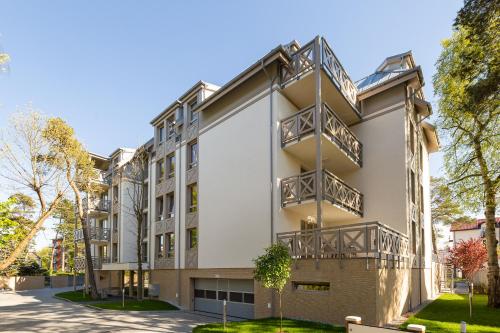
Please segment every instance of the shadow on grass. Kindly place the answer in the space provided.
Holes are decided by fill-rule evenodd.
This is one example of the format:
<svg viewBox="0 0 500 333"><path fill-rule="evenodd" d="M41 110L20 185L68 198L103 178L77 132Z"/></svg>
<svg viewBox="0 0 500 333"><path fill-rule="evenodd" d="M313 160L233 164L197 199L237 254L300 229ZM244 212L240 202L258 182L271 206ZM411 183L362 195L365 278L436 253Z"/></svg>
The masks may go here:
<svg viewBox="0 0 500 333"><path fill-rule="evenodd" d="M123 308L122 304L122 300L118 301L108 301L93 303L92 306L102 309L111 310L134 311L165 311L180 310L175 306L169 303L157 300L144 300L140 301L134 300L126 300Z"/></svg>

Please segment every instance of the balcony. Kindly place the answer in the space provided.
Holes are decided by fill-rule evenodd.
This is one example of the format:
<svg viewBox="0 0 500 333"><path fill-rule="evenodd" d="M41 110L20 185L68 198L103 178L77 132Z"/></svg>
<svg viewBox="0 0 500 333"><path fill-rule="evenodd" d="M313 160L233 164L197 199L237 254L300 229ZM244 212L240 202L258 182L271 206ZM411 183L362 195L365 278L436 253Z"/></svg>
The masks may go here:
<svg viewBox="0 0 500 333"><path fill-rule="evenodd" d="M100 199L84 198L82 202L82 206L83 210L87 212L88 215L105 215L109 213L110 211L111 205L110 200L104 199Z"/></svg>
<svg viewBox="0 0 500 333"><path fill-rule="evenodd" d="M322 153L325 167L339 173L357 168L362 166L362 144L330 107L324 102L321 108L321 127ZM314 136L315 132L316 122L315 105L303 110L284 119L280 122L281 130L281 146L287 151L298 158L308 166L312 168L315 164L316 152Z"/></svg>
<svg viewBox="0 0 500 333"><path fill-rule="evenodd" d="M336 110L341 119L347 124L351 124L360 119L360 114L356 107L357 99L357 89L331 48L324 38L316 38L305 45L296 51L290 54L291 61L285 66L282 66L280 70L280 77L282 92L296 105L302 108L316 103L316 86L314 72L316 68L320 68L321 86L321 98ZM316 52L319 52L319 63L316 65Z"/></svg>
<svg viewBox="0 0 500 333"><path fill-rule="evenodd" d="M110 230L109 228L91 227L89 229L88 227L90 241L95 242L109 242L111 234ZM83 233L83 229L77 229L74 234L75 238L75 241L82 241L84 240Z"/></svg>
<svg viewBox="0 0 500 333"><path fill-rule="evenodd" d="M102 264L105 263L109 263L109 257L102 257L92 256L92 264L94 269L102 269ZM86 261L85 257L77 257L74 259L75 269L78 271L84 271L86 267Z"/></svg>
<svg viewBox="0 0 500 333"><path fill-rule="evenodd" d="M321 198L323 205L323 219L326 221L345 220L363 216L363 195L357 190L348 185L332 173L326 170L322 170ZM299 175L281 179L281 207L296 211L304 217L316 215L316 171L314 170Z"/></svg>
<svg viewBox="0 0 500 333"><path fill-rule="evenodd" d="M389 259L408 262L409 254L409 242L407 237L401 233L389 227L378 222L370 222L347 225L343 225L325 228L290 232L278 233L277 238L278 242L288 247L291 255L294 259L305 259L309 258L322 259L334 258L341 259L364 258L373 258L389 260Z"/></svg>

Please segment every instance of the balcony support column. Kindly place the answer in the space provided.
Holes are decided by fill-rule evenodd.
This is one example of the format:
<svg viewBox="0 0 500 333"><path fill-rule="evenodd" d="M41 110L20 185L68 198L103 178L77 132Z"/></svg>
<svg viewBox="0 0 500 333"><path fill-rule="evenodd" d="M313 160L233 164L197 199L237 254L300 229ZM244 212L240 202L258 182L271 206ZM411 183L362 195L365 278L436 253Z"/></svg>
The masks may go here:
<svg viewBox="0 0 500 333"><path fill-rule="evenodd" d="M316 160L315 162L316 166L316 201L317 207L316 218L317 228L322 228L322 189L323 185L322 178L322 165L321 142L321 137L322 133L321 126L322 123L321 118L321 62L321 40L320 36L316 36L314 44L314 58L315 68L314 72L315 78L315 116L316 120L315 124Z"/></svg>

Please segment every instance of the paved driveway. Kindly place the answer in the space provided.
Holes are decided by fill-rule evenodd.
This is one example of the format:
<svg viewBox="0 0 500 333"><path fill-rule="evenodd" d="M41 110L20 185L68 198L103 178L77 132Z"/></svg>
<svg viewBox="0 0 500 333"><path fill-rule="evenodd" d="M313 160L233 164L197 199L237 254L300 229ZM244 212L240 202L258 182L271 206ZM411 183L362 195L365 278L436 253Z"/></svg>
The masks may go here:
<svg viewBox="0 0 500 333"><path fill-rule="evenodd" d="M193 327L203 323L212 322L216 319L184 311L132 312L122 312L107 310L94 310L81 305L56 299L51 296L56 293L72 289L73 288L46 289L18 292L0 292L0 332L124 332L191 332Z"/></svg>

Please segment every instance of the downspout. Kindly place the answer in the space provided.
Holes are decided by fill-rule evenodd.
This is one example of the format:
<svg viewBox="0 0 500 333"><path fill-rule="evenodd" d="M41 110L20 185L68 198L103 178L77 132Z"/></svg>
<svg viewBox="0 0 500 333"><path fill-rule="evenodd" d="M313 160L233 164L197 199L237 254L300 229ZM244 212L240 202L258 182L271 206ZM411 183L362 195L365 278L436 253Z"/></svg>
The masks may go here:
<svg viewBox="0 0 500 333"><path fill-rule="evenodd" d="M181 181L182 159L182 136L179 145L179 161L178 166L175 171L178 176L176 175L178 178L178 193L176 197L174 194L174 198L178 203L178 209L175 213L174 218L176 221L178 216L178 223L176 223L178 227L177 239L175 241L177 244L177 267L176 271L177 287L177 300L179 307L181 304L181 285L180 287L181 279L180 273L181 265L181 200L181 192L182 194L181 185Z"/></svg>
<svg viewBox="0 0 500 333"><path fill-rule="evenodd" d="M274 147L273 146L274 128L273 119L273 86L276 79L278 75L271 77L265 67L264 63L264 59L261 59L261 67L266 76L269 81L269 106L270 108L269 123L270 139L269 137L270 151L270 209L270 244L274 244L274 174L273 170L274 166L273 160L274 156L273 151ZM271 310L274 316L274 295L272 295L270 302Z"/></svg>
<svg viewBox="0 0 500 333"><path fill-rule="evenodd" d="M271 207L270 212L270 243L273 244L274 242L274 174L273 170L274 166L273 160L274 156L273 151L274 147L273 146L274 128L273 119L273 86L276 79L277 75L271 77L265 67L264 63L264 59L261 59L261 67L266 76L269 81L269 103L270 111L269 120L270 142L269 140L270 148L270 203Z"/></svg>

